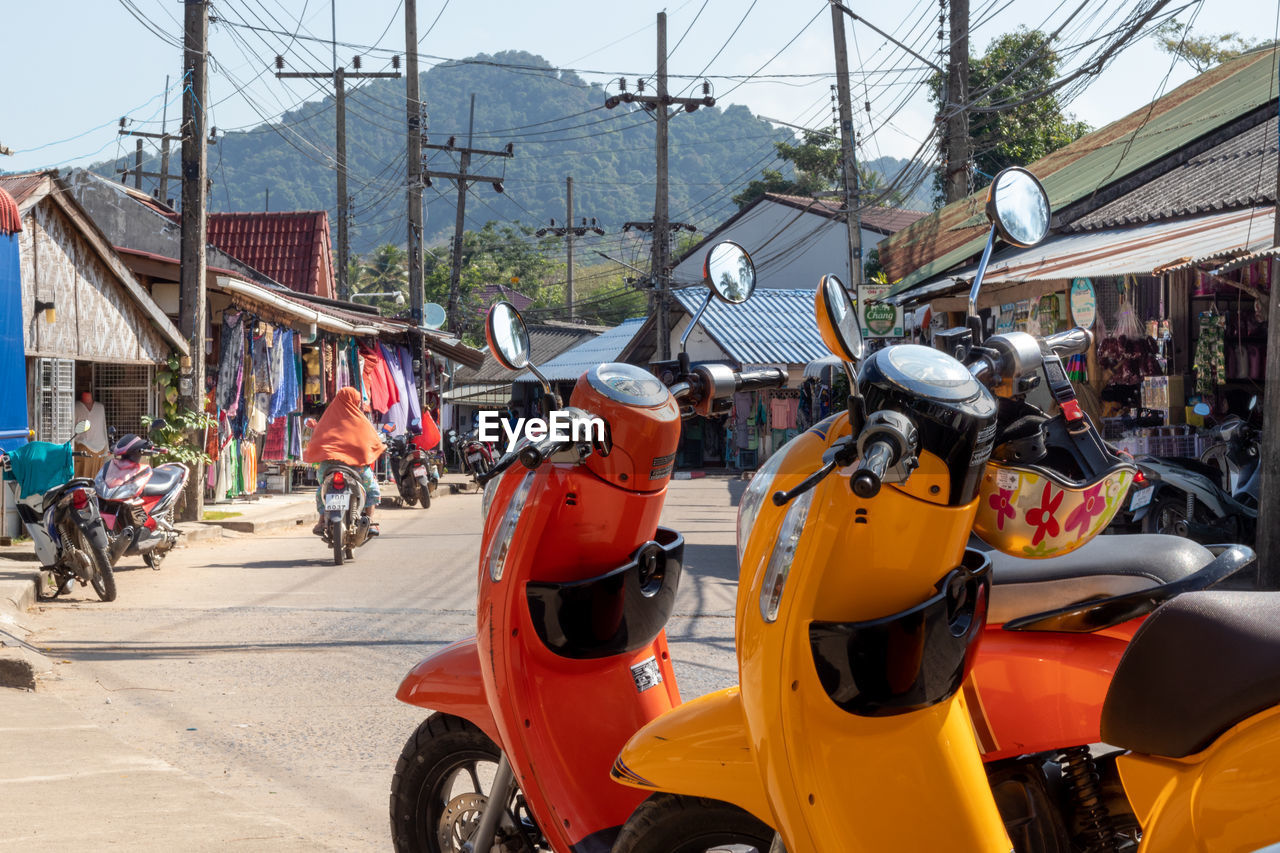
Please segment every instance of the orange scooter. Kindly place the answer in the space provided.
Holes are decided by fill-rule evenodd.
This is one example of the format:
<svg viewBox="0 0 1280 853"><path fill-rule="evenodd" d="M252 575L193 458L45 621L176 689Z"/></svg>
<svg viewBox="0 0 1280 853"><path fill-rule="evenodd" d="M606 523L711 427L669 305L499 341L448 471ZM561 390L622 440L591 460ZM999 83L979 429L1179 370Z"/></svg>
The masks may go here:
<svg viewBox="0 0 1280 853"><path fill-rule="evenodd" d="M435 711L409 739L397 765L391 793L391 821L395 850L438 853L553 850L559 853L604 853L645 794L609 781L608 772L619 749L636 730L680 702L664 631L680 579L684 538L658 524L679 440L682 413L725 413L735 391L784 386L787 376L776 368L741 373L719 363L690 364L682 342L680 358L663 366L670 383L629 364L604 364L587 371L577 382L566 410L569 436L534 437L500 459L484 477L484 530L479 569L476 636L456 643L417 664L398 688L398 700ZM742 811L724 803L686 801L699 829L689 838L699 852L722 842L768 843L771 831ZM744 249L724 242L710 249L703 269L712 291L727 303L743 302L754 288L754 269ZM491 352L508 370L531 369L528 334L517 311L504 301L490 308L486 331ZM558 406L545 382L544 416Z"/></svg>

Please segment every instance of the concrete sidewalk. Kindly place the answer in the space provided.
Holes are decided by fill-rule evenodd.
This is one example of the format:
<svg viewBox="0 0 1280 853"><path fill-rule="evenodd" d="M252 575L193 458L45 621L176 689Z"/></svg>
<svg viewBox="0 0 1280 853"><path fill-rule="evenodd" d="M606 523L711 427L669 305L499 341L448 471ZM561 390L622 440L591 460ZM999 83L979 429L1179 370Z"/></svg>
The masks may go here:
<svg viewBox="0 0 1280 853"><path fill-rule="evenodd" d="M26 853L71 853L115 848L132 851L282 851L326 849L283 821L266 806L256 807L237 801L162 760L127 745L81 716L76 710L52 694L0 688L0 850L20 850Z"/></svg>

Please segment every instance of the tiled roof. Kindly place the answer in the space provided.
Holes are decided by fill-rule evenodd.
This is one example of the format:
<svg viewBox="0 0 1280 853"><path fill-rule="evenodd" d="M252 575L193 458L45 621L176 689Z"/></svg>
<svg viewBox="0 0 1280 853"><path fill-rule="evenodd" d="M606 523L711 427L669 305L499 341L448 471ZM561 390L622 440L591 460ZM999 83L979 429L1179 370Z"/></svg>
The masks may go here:
<svg viewBox="0 0 1280 853"><path fill-rule="evenodd" d="M0 187L0 235L9 235L14 234L22 230L21 219L16 201L7 191Z"/></svg>
<svg viewBox="0 0 1280 853"><path fill-rule="evenodd" d="M927 216L927 212L894 207L866 207L859 211L861 228L890 235ZM815 200L807 197L773 193L766 193L764 198L800 209L807 209L830 218L838 218L843 216L843 209L839 200L831 199L823 199Z"/></svg>
<svg viewBox="0 0 1280 853"><path fill-rule="evenodd" d="M488 284L477 295L479 307L477 311L479 315L484 316L492 304L499 301L506 301L510 303L520 312L526 311L533 302L533 299L505 285L499 284Z"/></svg>
<svg viewBox="0 0 1280 853"><path fill-rule="evenodd" d="M328 219L325 211L301 211L297 212L260 212L210 213L208 219L208 242L235 258L293 290L332 298L334 277Z"/></svg>
<svg viewBox="0 0 1280 853"><path fill-rule="evenodd" d="M1056 216L1066 207L1124 180L1237 119L1245 119L1275 100L1271 50L1258 50L1226 63L1194 78L1156 101L1050 154L1027 167L1042 181ZM953 203L889 237L879 248L880 259L897 293L935 277L981 252L989 228L983 213L986 189Z"/></svg>
<svg viewBox="0 0 1280 853"><path fill-rule="evenodd" d="M1277 165L1277 118L1272 118L1208 150L1070 224L1066 230L1079 231L1142 223L1196 214L1249 207L1274 202Z"/></svg>
<svg viewBox="0 0 1280 853"><path fill-rule="evenodd" d="M577 329L569 327L537 325L529 324L528 328L531 346L530 359L534 364L542 365L587 338L594 337L597 333L589 329ZM491 357L486 349L484 363L477 369L460 369L453 379L457 385L493 382L510 383L515 375Z"/></svg>
<svg viewBox="0 0 1280 853"><path fill-rule="evenodd" d="M581 342L544 363L534 362L549 381L575 381L584 373L597 365L617 361L622 351L631 340L644 322L644 318L631 318L595 337ZM531 372L527 371L515 377L515 382L530 382L537 381Z"/></svg>
<svg viewBox="0 0 1280 853"><path fill-rule="evenodd" d="M814 290L758 288L750 299L736 306L713 298L699 322L711 338L733 359L744 365L757 364L804 364L830 354L821 339L814 316ZM672 293L687 313L694 315L708 294L706 287L692 287L676 290Z"/></svg>

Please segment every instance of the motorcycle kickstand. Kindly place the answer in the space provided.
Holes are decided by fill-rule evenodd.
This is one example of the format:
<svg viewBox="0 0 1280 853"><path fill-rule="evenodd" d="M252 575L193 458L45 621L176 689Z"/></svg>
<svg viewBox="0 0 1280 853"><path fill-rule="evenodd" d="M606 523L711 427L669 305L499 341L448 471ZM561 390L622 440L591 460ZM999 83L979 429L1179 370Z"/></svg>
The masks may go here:
<svg viewBox="0 0 1280 853"><path fill-rule="evenodd" d="M505 812L505 804L514 792L516 788L513 771L507 757L503 751L495 774L487 804L476 829L469 840L462 845L462 853L487 853L491 850L498 824Z"/></svg>

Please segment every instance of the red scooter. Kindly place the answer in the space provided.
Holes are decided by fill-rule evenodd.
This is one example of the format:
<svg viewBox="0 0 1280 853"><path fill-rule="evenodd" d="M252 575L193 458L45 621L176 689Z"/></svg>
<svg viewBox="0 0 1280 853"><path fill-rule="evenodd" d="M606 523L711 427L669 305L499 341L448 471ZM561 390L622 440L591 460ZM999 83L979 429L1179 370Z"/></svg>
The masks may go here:
<svg viewBox="0 0 1280 853"><path fill-rule="evenodd" d="M783 386L787 376L776 368L740 374L722 363L690 364L682 343L680 359L657 366L663 380L636 366L615 363L596 366L580 377L560 420L568 435L533 436L498 461L485 480L483 541L479 569L477 636L454 643L416 665L397 690L398 700L435 711L407 741L393 777L390 814L395 850L438 853L553 850L559 853L604 853L646 793L609 782L608 773L621 746L636 730L680 702L663 627L673 607L682 564L683 536L658 524L679 441L681 414L717 415L727 412L734 391ZM767 846L772 832L744 811L713 800L688 798L685 804L699 815L698 851L733 841ZM703 273L723 300L742 303L754 287L754 268L742 247L724 242L710 250ZM490 308L486 329L491 351L508 370L531 369L528 335L518 311L503 301ZM547 413L559 408L544 380Z"/></svg>
<svg viewBox="0 0 1280 853"><path fill-rule="evenodd" d="M113 565L123 556L141 555L151 569L157 569L179 538L179 532L173 524L174 509L188 481L189 468L180 462L172 462L151 466L148 458L168 451L142 436L127 434L114 443L109 459L95 477L94 486L110 540L109 554ZM165 421L157 419L152 429L164 429Z"/></svg>

